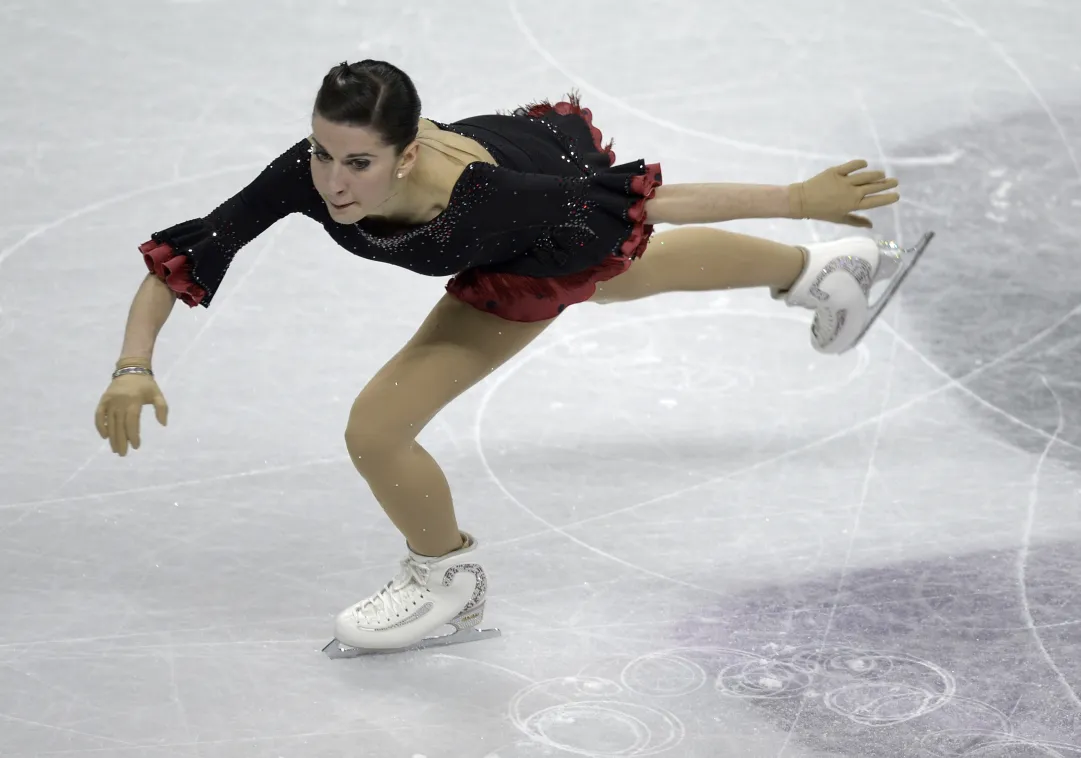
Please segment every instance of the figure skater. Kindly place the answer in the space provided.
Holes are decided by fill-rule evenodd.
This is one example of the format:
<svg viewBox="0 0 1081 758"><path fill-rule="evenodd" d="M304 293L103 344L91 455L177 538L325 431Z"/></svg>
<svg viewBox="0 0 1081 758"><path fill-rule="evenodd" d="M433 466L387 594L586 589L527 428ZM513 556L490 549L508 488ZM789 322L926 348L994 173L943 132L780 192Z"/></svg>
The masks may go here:
<svg viewBox="0 0 1081 758"><path fill-rule="evenodd" d="M812 347L828 354L853 348L930 238L912 250L858 236L799 247L703 226L735 219L766 218L814 219L859 227L872 227L862 212L896 203L898 181L855 160L788 187L715 183L663 185L659 163L619 163L577 96L444 124L421 117L421 103L410 77L388 62L366 60L332 67L315 96L310 135L290 147L246 186L207 215L155 232L139 247L149 272L134 296L115 373L96 410L96 428L118 456L139 448L141 406L151 403L162 426L167 423L167 405L152 371L152 348L176 301L209 307L238 251L287 214L300 213L320 223L333 240L357 256L410 269L418 274L450 277L444 294L413 336L361 390L351 408L344 435L350 459L406 542L407 554L395 579L336 616L336 652L358 654L456 642L476 636L485 608L487 579L476 555L478 542L459 528L445 474L416 438L437 412L528 345L571 304L627 302L663 293L761 287L789 306L813 309ZM887 294L872 308L868 291L876 282L887 282ZM652 234L658 222L679 227Z"/></svg>

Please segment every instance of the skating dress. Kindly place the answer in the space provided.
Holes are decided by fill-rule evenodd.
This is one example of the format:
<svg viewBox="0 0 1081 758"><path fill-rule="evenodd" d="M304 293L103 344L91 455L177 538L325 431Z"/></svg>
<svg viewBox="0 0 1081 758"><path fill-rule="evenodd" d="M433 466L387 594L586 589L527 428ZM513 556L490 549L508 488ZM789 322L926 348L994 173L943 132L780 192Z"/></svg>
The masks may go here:
<svg viewBox="0 0 1081 758"><path fill-rule="evenodd" d="M450 276L446 290L468 304L508 320L527 322L554 318L568 306L591 298L598 283L623 273L644 251L654 228L646 220L645 203L662 183L661 165L638 161L615 165L615 154L592 122L592 115L572 93L565 102L532 104L508 114L486 114L448 123L433 122L437 127L477 141L498 163L470 162L456 182L445 210L428 223L390 226L385 220L366 218L352 225L334 221L312 182L308 139L302 139L269 164L250 184L202 218L191 219L156 232L139 247L147 267L189 306L209 306L237 252L277 221L296 212L317 221L338 244L356 256L405 268L426 276Z"/></svg>

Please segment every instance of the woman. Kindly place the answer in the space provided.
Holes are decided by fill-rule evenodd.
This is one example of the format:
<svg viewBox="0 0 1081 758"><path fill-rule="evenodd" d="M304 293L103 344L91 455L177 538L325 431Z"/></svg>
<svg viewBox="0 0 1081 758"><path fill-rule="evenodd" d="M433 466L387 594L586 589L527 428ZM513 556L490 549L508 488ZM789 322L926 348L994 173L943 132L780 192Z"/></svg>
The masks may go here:
<svg viewBox="0 0 1081 758"><path fill-rule="evenodd" d="M524 348L570 304L624 302L666 292L764 286L789 305L817 310L811 341L820 352L842 352L853 346L873 319L866 295L874 281L899 280L908 266L901 250L862 237L797 247L695 225L652 235L654 223L703 224L741 218L813 218L869 228L870 222L852 212L896 203L896 181L855 161L789 187L713 184L663 186L659 164L620 163L576 98L444 124L421 118L420 100L407 74L383 61L336 65L324 79L315 99L311 136L288 149L246 187L206 216L159 231L140 247L149 271L132 304L118 368L96 411L96 427L119 456L140 445L139 418L142 405L154 404L159 422L166 424L167 407L150 368L154 343L176 300L208 308L235 253L285 215L299 212L319 222L334 240L358 256L402 266L426 275L452 275L445 294L411 340L365 386L352 406L344 437L353 463L408 544L399 575L378 592L339 614L335 633L341 644L360 650L400 649L420 642L448 623L460 631L473 628L483 617L487 578L475 558L476 541L458 528L445 474L415 438L439 410Z"/></svg>

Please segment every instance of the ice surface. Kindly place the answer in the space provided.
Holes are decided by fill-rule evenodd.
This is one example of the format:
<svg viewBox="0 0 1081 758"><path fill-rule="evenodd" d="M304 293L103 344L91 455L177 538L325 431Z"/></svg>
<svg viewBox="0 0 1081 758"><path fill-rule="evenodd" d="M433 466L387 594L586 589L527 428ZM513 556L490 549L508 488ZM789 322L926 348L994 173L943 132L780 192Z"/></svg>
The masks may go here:
<svg viewBox="0 0 1081 758"><path fill-rule="evenodd" d="M1071 0L652 2L521 0L458 3L242 0L35 3L13 0L0 6L0 185L0 755L148 758L499 757L1081 756L1081 278L1077 273L1081 226L1081 5ZM303 134L319 78L338 60L392 59L415 77L429 116L446 121L579 90L620 160L661 160L667 181L788 182L857 156L901 177L905 201L873 214L877 233L909 243L928 228L939 237L860 351L830 359L811 350L805 320L757 291L667 296L625 305L573 307L529 349L442 413L420 437L450 477L463 526L482 539L491 586L486 623L503 628L499 640L394 657L331 661L322 655L336 611L388 580L404 547L346 458L341 435L352 397L422 320L444 283L350 257L301 216L280 223L239 255L212 309L174 312L154 358L172 413L166 430L144 413L144 449L119 460L95 434L91 416L118 352L129 300L145 270L135 248L154 230L207 212ZM756 221L729 227L795 242L849 233L826 225Z"/></svg>

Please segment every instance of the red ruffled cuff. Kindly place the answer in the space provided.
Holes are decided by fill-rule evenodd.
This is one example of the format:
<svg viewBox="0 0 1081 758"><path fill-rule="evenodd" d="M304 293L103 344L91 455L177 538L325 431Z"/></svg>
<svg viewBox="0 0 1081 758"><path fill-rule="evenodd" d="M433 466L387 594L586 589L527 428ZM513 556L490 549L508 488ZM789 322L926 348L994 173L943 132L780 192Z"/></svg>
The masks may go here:
<svg viewBox="0 0 1081 758"><path fill-rule="evenodd" d="M150 240L138 246L149 271L165 283L178 297L183 302L191 308L201 304L206 295L206 291L191 279L191 269L186 256L176 254L170 245Z"/></svg>

